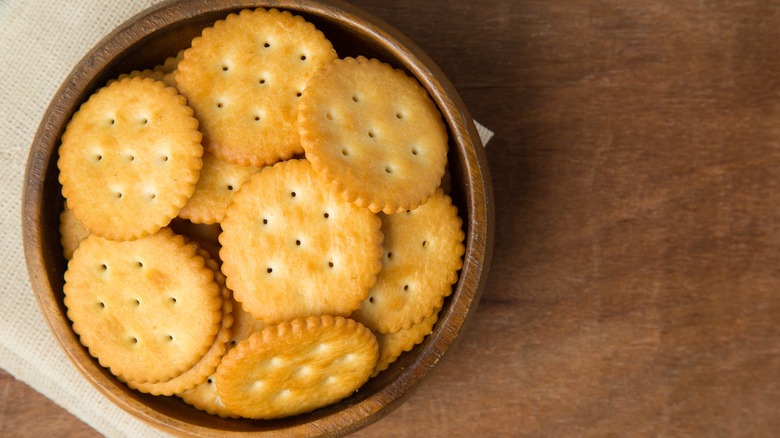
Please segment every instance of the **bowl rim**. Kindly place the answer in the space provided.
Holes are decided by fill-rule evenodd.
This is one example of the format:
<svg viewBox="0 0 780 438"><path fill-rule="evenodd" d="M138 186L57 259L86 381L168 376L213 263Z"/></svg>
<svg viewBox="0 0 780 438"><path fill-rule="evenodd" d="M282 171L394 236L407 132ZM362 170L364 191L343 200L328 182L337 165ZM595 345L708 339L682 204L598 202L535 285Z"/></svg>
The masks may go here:
<svg viewBox="0 0 780 438"><path fill-rule="evenodd" d="M170 433L206 436L244 436L247 432L207 428L166 415L135 399L123 397L101 380L107 378L96 370L91 358L87 357L66 316L61 312L54 288L47 274L49 267L43 244L43 228L40 223L47 170L56 156L56 148L65 123L80 103L78 88L87 84L95 74L106 68L113 58L154 32L178 21L217 11L224 14L248 8L276 8L328 19L352 31L359 31L399 54L403 67L423 85L437 104L449 129L468 180L463 195L468 211L462 217L466 226L466 249L458 282L451 296L452 305L447 313L442 315L429 341L417 360L387 386L346 409L319 418L314 424L306 423L285 429L252 433L271 435L279 434L336 436L353 432L376 421L393 410L419 388L421 382L459 339L476 308L485 286L492 255L494 229L493 194L486 154L472 119L457 91L434 61L414 43L390 25L358 8L339 0L214 1L207 3L196 0L169 0L153 6L133 16L98 42L76 65L53 96L37 130L28 156L23 188L22 225L25 258L32 288L46 321L58 342L77 369L101 393L122 409L148 424Z"/></svg>

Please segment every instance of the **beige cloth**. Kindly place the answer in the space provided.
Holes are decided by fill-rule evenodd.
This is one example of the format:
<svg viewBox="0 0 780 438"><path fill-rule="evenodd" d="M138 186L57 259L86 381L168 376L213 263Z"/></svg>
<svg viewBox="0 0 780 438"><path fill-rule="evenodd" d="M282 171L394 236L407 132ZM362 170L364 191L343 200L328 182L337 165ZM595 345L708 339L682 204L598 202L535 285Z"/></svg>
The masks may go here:
<svg viewBox="0 0 780 438"><path fill-rule="evenodd" d="M0 229L0 307L4 311L0 323L0 367L37 390L106 436L117 437L150 437L167 436L113 405L86 381L70 362L49 331L32 293L24 260L21 233L21 198L26 159L37 127L45 110L60 84L83 55L104 36L121 23L156 2L152 0L133 0L117 2L101 2L96 0L52 2L16 0L1 0L0 5L0 124ZM484 145L494 134L478 124Z"/></svg>

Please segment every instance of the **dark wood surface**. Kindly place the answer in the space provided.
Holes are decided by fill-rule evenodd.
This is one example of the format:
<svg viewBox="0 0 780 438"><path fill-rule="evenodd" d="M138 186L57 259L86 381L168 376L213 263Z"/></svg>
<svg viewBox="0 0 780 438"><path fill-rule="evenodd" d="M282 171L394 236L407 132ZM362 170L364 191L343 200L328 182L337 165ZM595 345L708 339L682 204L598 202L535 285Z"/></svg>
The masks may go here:
<svg viewBox="0 0 780 438"><path fill-rule="evenodd" d="M774 437L780 426L780 192L780 3L761 1L464 1L365 0L353 2L396 27L423 48L449 76L476 119L497 132L488 147L496 204L496 241L488 285L466 334L414 396L392 413L355 436L659 436ZM23 384L0 373L0 436L91 436L88 427Z"/></svg>

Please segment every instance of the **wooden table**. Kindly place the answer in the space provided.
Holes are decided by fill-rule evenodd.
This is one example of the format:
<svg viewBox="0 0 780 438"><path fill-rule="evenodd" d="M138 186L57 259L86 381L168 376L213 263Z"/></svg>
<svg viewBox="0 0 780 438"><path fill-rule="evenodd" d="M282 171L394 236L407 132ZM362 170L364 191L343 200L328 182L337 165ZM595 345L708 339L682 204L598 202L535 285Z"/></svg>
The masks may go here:
<svg viewBox="0 0 780 438"><path fill-rule="evenodd" d="M406 404L356 436L600 436L644 436L773 437L780 432L780 81L780 3L764 1L659 1L491 0L467 1L363 0L355 3L395 26L422 47L448 75L477 119L497 133L488 147L496 203L496 237L492 268L480 308L460 344ZM92 430L8 374L0 374L0 436L89 436Z"/></svg>

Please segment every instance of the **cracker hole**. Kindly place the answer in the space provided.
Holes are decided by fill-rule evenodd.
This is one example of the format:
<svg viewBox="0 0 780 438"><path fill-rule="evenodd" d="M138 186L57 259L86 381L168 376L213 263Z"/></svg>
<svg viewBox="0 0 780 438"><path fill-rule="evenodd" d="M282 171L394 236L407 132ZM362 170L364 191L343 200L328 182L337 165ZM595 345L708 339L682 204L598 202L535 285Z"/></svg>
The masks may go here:
<svg viewBox="0 0 780 438"><path fill-rule="evenodd" d="M267 273L269 273L269 274L273 272L273 269L269 267L268 269L267 267Z"/></svg>
<svg viewBox="0 0 780 438"><path fill-rule="evenodd" d="M135 159L134 155L129 155L128 157L129 161L134 161L134 157Z"/></svg>
<svg viewBox="0 0 780 438"><path fill-rule="evenodd" d="M132 303L135 307L141 306L140 305L140 301L138 299L134 299Z"/></svg>
<svg viewBox="0 0 780 438"><path fill-rule="evenodd" d="M388 252L387 257L388 259L392 258L392 252Z"/></svg>
<svg viewBox="0 0 780 438"><path fill-rule="evenodd" d="M224 105L220 102L219 104L218 102L216 106L219 108L222 108L223 106Z"/></svg>
<svg viewBox="0 0 780 438"><path fill-rule="evenodd" d="M412 148L411 151L412 155L418 155L418 150L416 148Z"/></svg>
<svg viewBox="0 0 780 438"><path fill-rule="evenodd" d="M114 125L116 123L115 119L110 119L109 124Z"/></svg>
<svg viewBox="0 0 780 438"><path fill-rule="evenodd" d="M263 219L262 223L265 225L268 224L268 220L267 219Z"/></svg>
<svg viewBox="0 0 780 438"><path fill-rule="evenodd" d="M177 299L174 297L170 297L168 300L169 304L171 304L172 305L177 303Z"/></svg>
<svg viewBox="0 0 780 438"><path fill-rule="evenodd" d="M254 119L254 121L259 121L260 119L260 117L259 116L255 116Z"/></svg>
<svg viewBox="0 0 780 438"><path fill-rule="evenodd" d="M306 55L301 55L300 59L303 61L307 59Z"/></svg>
<svg viewBox="0 0 780 438"><path fill-rule="evenodd" d="M291 197L296 197L297 195L295 194L297 193L293 191L292 193L291 191Z"/></svg>
<svg viewBox="0 0 780 438"><path fill-rule="evenodd" d="M106 271L108 267L107 266L106 264L101 264L100 266L100 270L105 271Z"/></svg>
<svg viewBox="0 0 780 438"><path fill-rule="evenodd" d="M150 200L154 199L156 198L156 194L155 193L151 193L150 195L149 193Z"/></svg>
<svg viewBox="0 0 780 438"><path fill-rule="evenodd" d="M332 268L334 267L334 264L332 261L328 263L328 265L331 269Z"/></svg>
<svg viewBox="0 0 780 438"><path fill-rule="evenodd" d="M374 302L374 297L372 296L373 297L369 297L369 302L372 303Z"/></svg>
<svg viewBox="0 0 780 438"><path fill-rule="evenodd" d="M227 71L229 70L228 66L224 65L222 67L222 71Z"/></svg>
<svg viewBox="0 0 780 438"><path fill-rule="evenodd" d="M101 301L99 302L98 303L100 308L103 309L106 307L105 303Z"/></svg>
<svg viewBox="0 0 780 438"><path fill-rule="evenodd" d="M136 344L138 343L138 339L136 337L132 337L130 340L130 341L132 344Z"/></svg>
<svg viewBox="0 0 780 438"><path fill-rule="evenodd" d="M144 267L143 263L140 261L136 261L136 265L139 269Z"/></svg>
<svg viewBox="0 0 780 438"><path fill-rule="evenodd" d="M230 342L232 346L235 346L237 343L237 341L235 340L231 340Z"/></svg>
<svg viewBox="0 0 780 438"><path fill-rule="evenodd" d="M212 384L213 383L213 379L212 378L208 378L207 381L208 384Z"/></svg>
<svg viewBox="0 0 780 438"><path fill-rule="evenodd" d="M352 101L356 103L359 102L359 98L355 95L352 96Z"/></svg>
<svg viewBox="0 0 780 438"><path fill-rule="evenodd" d="M103 156L99 154L97 155L96 156L96 161L101 161L103 157Z"/></svg>
<svg viewBox="0 0 780 438"><path fill-rule="evenodd" d="M409 287L408 285L404 285L404 286L403 290L406 291L408 291Z"/></svg>
<svg viewBox="0 0 780 438"><path fill-rule="evenodd" d="M329 120L333 120L333 115L329 112L327 113L326 114L326 119Z"/></svg>
<svg viewBox="0 0 780 438"><path fill-rule="evenodd" d="M170 342L174 341L173 340L173 336L169 334L170 335L167 335L166 339Z"/></svg>
<svg viewBox="0 0 780 438"><path fill-rule="evenodd" d="M425 248L428 246L428 241L423 241L422 243L422 247Z"/></svg>
<svg viewBox="0 0 780 438"><path fill-rule="evenodd" d="M265 48L269 48L270 46L271 45L267 42L265 42L264 45Z"/></svg>
<svg viewBox="0 0 780 438"><path fill-rule="evenodd" d="M142 119L141 120L141 124L145 124L144 125L148 124L148 119L144 118Z"/></svg>
<svg viewBox="0 0 780 438"><path fill-rule="evenodd" d="M348 156L349 154L347 150L343 148L342 148L341 152L343 156Z"/></svg>
<svg viewBox="0 0 780 438"><path fill-rule="evenodd" d="M323 215L323 216L325 219L329 218L329 213L325 212Z"/></svg>
<svg viewBox="0 0 780 438"><path fill-rule="evenodd" d="M375 133L372 131L368 131L368 135L370 138L374 138L375 137Z"/></svg>
<svg viewBox="0 0 780 438"><path fill-rule="evenodd" d="M301 97L302 96L302 92L297 92L296 96L299 97Z"/></svg>
<svg viewBox="0 0 780 438"><path fill-rule="evenodd" d="M389 174L393 173L392 172L392 169L388 166L386 167L385 168L385 172Z"/></svg>
<svg viewBox="0 0 780 438"><path fill-rule="evenodd" d="M233 186L232 185L228 185L227 188L227 190L231 191L233 190Z"/></svg>
<svg viewBox="0 0 780 438"><path fill-rule="evenodd" d="M266 82L267 81L263 78L261 78L260 80L259 78L259 83L261 84L265 84Z"/></svg>
<svg viewBox="0 0 780 438"><path fill-rule="evenodd" d="M162 158L163 163L164 162L167 162L169 159L170 158L166 155L165 154Z"/></svg>
<svg viewBox="0 0 780 438"><path fill-rule="evenodd" d="M295 242L297 246L300 246L301 245L301 241L300 240L296 240L296 242Z"/></svg>
<svg viewBox="0 0 780 438"><path fill-rule="evenodd" d="M401 119L403 118L403 114L401 112L397 112L395 115L395 116L397 119Z"/></svg>

